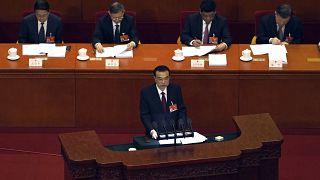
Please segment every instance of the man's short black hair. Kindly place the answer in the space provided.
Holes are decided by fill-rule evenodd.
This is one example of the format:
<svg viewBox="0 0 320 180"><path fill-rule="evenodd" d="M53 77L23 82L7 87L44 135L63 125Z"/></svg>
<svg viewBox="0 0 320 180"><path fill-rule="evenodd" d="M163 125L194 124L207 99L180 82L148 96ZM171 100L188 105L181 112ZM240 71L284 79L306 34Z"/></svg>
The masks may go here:
<svg viewBox="0 0 320 180"><path fill-rule="evenodd" d="M292 9L290 5L288 4L282 4L278 6L276 10L276 12L280 17L285 18L291 17L293 12L292 13Z"/></svg>
<svg viewBox="0 0 320 180"><path fill-rule="evenodd" d="M167 66L163 65L161 65L157 66L153 71L153 74L155 78L156 76L156 72L158 71L159 72L163 72L168 71L169 73L169 77L170 75L170 70Z"/></svg>
<svg viewBox="0 0 320 180"><path fill-rule="evenodd" d="M109 7L109 12L112 14L118 13L123 11L124 9L124 5L118 2L116 2L112 3Z"/></svg>
<svg viewBox="0 0 320 180"><path fill-rule="evenodd" d="M36 0L35 4L34 5L34 11L37 10L44 10L49 11L50 7L48 2L45 0Z"/></svg>
<svg viewBox="0 0 320 180"><path fill-rule="evenodd" d="M211 0L203 0L200 6L200 11L203 12L215 12L216 10L216 5L215 1Z"/></svg>

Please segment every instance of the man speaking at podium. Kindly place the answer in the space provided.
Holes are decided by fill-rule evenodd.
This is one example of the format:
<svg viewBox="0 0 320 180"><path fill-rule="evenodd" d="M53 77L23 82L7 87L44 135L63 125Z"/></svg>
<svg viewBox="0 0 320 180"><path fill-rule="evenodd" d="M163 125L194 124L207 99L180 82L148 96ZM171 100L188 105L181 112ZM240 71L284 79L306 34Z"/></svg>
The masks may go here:
<svg viewBox="0 0 320 180"><path fill-rule="evenodd" d="M143 124L146 130L146 135L150 136L154 139L158 138L158 131L162 132L175 127L172 126L176 126L178 119L186 119L186 108L184 103L180 86L176 85L170 83L170 71L168 67L163 65L159 65L153 71L155 83L142 89L140 95L140 117Z"/></svg>

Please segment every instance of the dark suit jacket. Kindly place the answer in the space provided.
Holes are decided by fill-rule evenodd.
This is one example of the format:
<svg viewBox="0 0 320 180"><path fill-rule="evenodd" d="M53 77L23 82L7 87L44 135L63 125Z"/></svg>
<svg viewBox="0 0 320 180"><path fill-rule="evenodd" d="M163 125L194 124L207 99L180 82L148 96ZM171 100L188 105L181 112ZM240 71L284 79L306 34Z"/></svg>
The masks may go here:
<svg viewBox="0 0 320 180"><path fill-rule="evenodd" d="M259 29L258 30L256 43L259 44L268 44L270 38L277 37L278 33L277 32L277 27L276 23L275 16L274 14L270 14L262 17L260 21ZM284 32L284 37L288 37L290 32L290 36L293 37L293 41L290 43L295 44L303 43L302 42L302 24L299 18L295 16L292 16L287 24L286 24Z"/></svg>
<svg viewBox="0 0 320 180"><path fill-rule="evenodd" d="M100 18L97 22L97 23L93 37L92 43L93 47L96 43L114 43L114 36L112 20L110 16L111 15L105 15ZM129 41L123 42L121 43L126 44L130 42L130 41L134 41L137 47L139 40L136 34L135 22L133 17L130 16L125 14L123 20L121 21L120 28L120 35L124 34L129 35Z"/></svg>
<svg viewBox="0 0 320 180"><path fill-rule="evenodd" d="M202 26L203 28L202 21L203 21L201 16L199 12L194 14L193 14L188 17L185 24L181 34L181 42L187 45L190 45L190 42L196 38L201 40L202 38L202 31L203 33ZM214 33L216 38L217 37L218 37L218 41L219 43L223 42L227 44L229 46L231 45L232 39L228 29L226 18L222 17L223 16L216 15L212 22L209 34L209 38L210 36L211 38Z"/></svg>
<svg viewBox="0 0 320 180"><path fill-rule="evenodd" d="M38 21L36 17L35 13L33 13L23 18L21 25L19 36L19 43L35 43L35 44L39 43L38 36ZM50 13L48 17L47 26L46 36L50 36L50 34L55 37L55 42L57 43L61 43L62 41L62 25L61 18L51 13Z"/></svg>
<svg viewBox="0 0 320 180"><path fill-rule="evenodd" d="M176 124L179 118L186 119L186 108L183 99L181 89L179 86L171 84L167 87L167 110L164 114L161 101L155 84L149 86L142 89L140 95L140 117L143 124L146 130L146 134L149 135L150 131L155 128L152 124L153 121L157 122L158 126L157 132L164 132L163 126L161 121L165 120L167 124L166 127L168 130L171 129L172 124L168 123L169 119L174 120ZM169 107L172 103L177 105L178 110L170 113Z"/></svg>

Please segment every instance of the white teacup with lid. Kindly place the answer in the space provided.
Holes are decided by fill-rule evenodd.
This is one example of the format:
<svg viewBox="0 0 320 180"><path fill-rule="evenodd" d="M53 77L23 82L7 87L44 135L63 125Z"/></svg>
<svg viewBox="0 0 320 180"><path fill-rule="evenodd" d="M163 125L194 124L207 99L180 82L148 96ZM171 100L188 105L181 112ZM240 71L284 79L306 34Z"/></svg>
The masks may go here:
<svg viewBox="0 0 320 180"><path fill-rule="evenodd" d="M174 56L171 58L176 61L180 61L184 60L183 51L179 49L176 49L174 52Z"/></svg>
<svg viewBox="0 0 320 180"><path fill-rule="evenodd" d="M12 47L12 49L11 47L8 51L8 56L6 57L10 60L16 60L20 58L20 57L17 53L17 48Z"/></svg>
<svg viewBox="0 0 320 180"><path fill-rule="evenodd" d="M243 61L248 61L252 60L251 54L251 50L247 49L246 49L242 51L242 56L239 58Z"/></svg>
<svg viewBox="0 0 320 180"><path fill-rule="evenodd" d="M77 59L80 60L86 60L90 57L87 55L87 49L86 48L82 48L78 50L78 54Z"/></svg>

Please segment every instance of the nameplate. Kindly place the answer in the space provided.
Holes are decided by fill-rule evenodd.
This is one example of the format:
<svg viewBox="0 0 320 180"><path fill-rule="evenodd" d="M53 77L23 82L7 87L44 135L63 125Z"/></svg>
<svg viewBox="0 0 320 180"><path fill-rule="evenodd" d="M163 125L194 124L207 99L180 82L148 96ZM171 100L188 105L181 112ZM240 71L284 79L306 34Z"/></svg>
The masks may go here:
<svg viewBox="0 0 320 180"><path fill-rule="evenodd" d="M105 62L105 66L108 67L119 67L119 59L106 59Z"/></svg>
<svg viewBox="0 0 320 180"><path fill-rule="evenodd" d="M37 58L30 58L29 61L29 67L42 67L42 61L44 60Z"/></svg>
<svg viewBox="0 0 320 180"><path fill-rule="evenodd" d="M269 60L269 68L282 68L283 67L283 63L282 60Z"/></svg>
<svg viewBox="0 0 320 180"><path fill-rule="evenodd" d="M199 60L201 59L191 59L191 68L204 68L204 60L203 59Z"/></svg>

